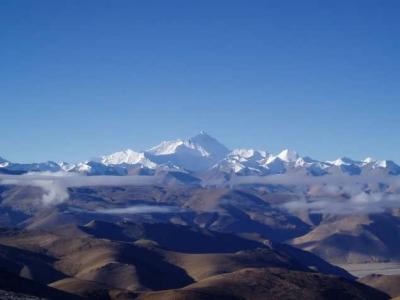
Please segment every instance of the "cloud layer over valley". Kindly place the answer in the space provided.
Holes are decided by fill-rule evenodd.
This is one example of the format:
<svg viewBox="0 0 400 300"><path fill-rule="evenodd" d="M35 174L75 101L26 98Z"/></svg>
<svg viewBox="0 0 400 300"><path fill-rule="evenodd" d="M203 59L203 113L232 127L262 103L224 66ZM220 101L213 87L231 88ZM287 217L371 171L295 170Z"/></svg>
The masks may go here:
<svg viewBox="0 0 400 300"><path fill-rule="evenodd" d="M245 185L283 186L293 195L292 200L281 203L277 206L290 211L307 210L316 213L343 214L358 214L383 212L387 209L400 208L400 178L392 176L376 175L329 175L317 177L304 176L300 173L288 173L279 175L263 176L234 176L228 183L231 187L236 188ZM44 205L55 205L65 202L69 197L68 188L81 187L112 186L153 185L163 185L163 176L86 176L78 174L61 172L59 173L30 173L23 175L0 175L0 185L32 186L41 188L44 192L39 200ZM117 208L105 211L99 211L99 213L115 214L124 213L159 212L169 212L172 208L164 207L133 207L132 209L126 208Z"/></svg>

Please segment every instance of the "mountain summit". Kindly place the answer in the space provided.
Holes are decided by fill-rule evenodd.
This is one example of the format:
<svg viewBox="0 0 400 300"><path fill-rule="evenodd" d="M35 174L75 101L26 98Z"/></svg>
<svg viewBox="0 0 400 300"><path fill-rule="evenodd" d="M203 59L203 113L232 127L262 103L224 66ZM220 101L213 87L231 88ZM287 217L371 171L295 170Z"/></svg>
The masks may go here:
<svg viewBox="0 0 400 300"><path fill-rule="evenodd" d="M222 159L225 156L231 151L217 140L202 130L199 134L189 139L190 142L194 144L199 146L207 152L208 156L212 156L213 157Z"/></svg>
<svg viewBox="0 0 400 300"><path fill-rule="evenodd" d="M213 165L221 160L230 152L227 148L214 138L203 131L197 135L185 140L180 139L171 141L165 141L145 152L151 159L159 164L171 164L179 166L186 170L199 171L203 171L209 168Z"/></svg>
<svg viewBox="0 0 400 300"><path fill-rule="evenodd" d="M155 155L168 155L180 152L191 152L195 153L200 156L218 157L222 158L223 157L230 152L226 147L214 138L208 134L203 131L202 130L199 134L185 140L180 139L169 141L163 141L158 145L145 152Z"/></svg>

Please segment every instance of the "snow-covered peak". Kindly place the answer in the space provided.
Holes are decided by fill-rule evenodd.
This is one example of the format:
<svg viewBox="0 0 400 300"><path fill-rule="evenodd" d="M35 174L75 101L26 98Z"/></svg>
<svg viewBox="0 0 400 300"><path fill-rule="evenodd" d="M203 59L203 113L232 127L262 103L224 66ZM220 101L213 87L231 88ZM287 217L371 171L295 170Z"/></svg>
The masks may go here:
<svg viewBox="0 0 400 300"><path fill-rule="evenodd" d="M11 163L5 159L1 157L0 158L0 168L4 168L6 167Z"/></svg>
<svg viewBox="0 0 400 300"><path fill-rule="evenodd" d="M199 146L207 152L210 156L222 158L230 152L229 149L222 144L217 140L202 130L197 136L191 137L188 141L198 146Z"/></svg>
<svg viewBox="0 0 400 300"><path fill-rule="evenodd" d="M7 161L3 161L5 162L0 162L0 168L5 168L9 166L11 164Z"/></svg>
<svg viewBox="0 0 400 300"><path fill-rule="evenodd" d="M376 166L383 168L387 168L388 166L389 165L387 160L381 160L376 162Z"/></svg>
<svg viewBox="0 0 400 300"><path fill-rule="evenodd" d="M376 163L377 161L371 157L368 157L362 161L363 164L366 165L364 164L369 164Z"/></svg>
<svg viewBox="0 0 400 300"><path fill-rule="evenodd" d="M390 160L378 160L380 161L376 161L376 163L375 163L377 167L383 168L387 168L398 167L398 165L392 161Z"/></svg>
<svg viewBox="0 0 400 300"><path fill-rule="evenodd" d="M377 160L370 158L366 158L368 159L363 160L363 166L368 166L374 169L375 168L381 168L385 169L388 168L397 167L397 164L390 160Z"/></svg>
<svg viewBox="0 0 400 300"><path fill-rule="evenodd" d="M272 155L264 159L260 162L263 168L267 170L268 171L267 174L278 174L286 172L285 162L280 158L277 156L272 156Z"/></svg>
<svg viewBox="0 0 400 300"><path fill-rule="evenodd" d="M313 164L317 164L319 162L309 157L299 157L295 162L295 167L301 167L308 166Z"/></svg>
<svg viewBox="0 0 400 300"><path fill-rule="evenodd" d="M256 159L256 160L264 158L268 155L267 152L263 151L260 151L252 149L234 149L229 155L230 157L234 157L240 160L241 159L247 160L252 159Z"/></svg>
<svg viewBox="0 0 400 300"><path fill-rule="evenodd" d="M349 158L345 157L341 157L333 161L328 161L328 163L329 163L336 166L349 165L359 165L360 163Z"/></svg>
<svg viewBox="0 0 400 300"><path fill-rule="evenodd" d="M400 173L400 166L395 163L394 161L390 160L376 160L369 163L368 164L364 163L363 167L368 169L375 170L384 170L390 175L399 175Z"/></svg>
<svg viewBox="0 0 400 300"><path fill-rule="evenodd" d="M179 139L175 140L169 141L163 141L159 144L157 146L153 147L146 152L156 155L165 155L172 154L176 152L178 147L184 145L186 141Z"/></svg>
<svg viewBox="0 0 400 300"><path fill-rule="evenodd" d="M100 162L92 161L85 161L72 166L71 167L68 171L70 172L74 172L81 173L88 175L126 175L126 169L120 166L108 166Z"/></svg>
<svg viewBox="0 0 400 300"><path fill-rule="evenodd" d="M58 163L58 164L63 171L68 172L74 168L76 166L67 162L61 161L63 162Z"/></svg>
<svg viewBox="0 0 400 300"><path fill-rule="evenodd" d="M77 163L79 164L73 165L73 167L69 170L72 170L76 172L83 173L90 172L90 171L92 168L89 163L89 161L84 161L86 162Z"/></svg>
<svg viewBox="0 0 400 300"><path fill-rule="evenodd" d="M145 158L143 153L134 151L135 150L128 149L123 151L112 153L114 154L106 155L101 157L101 163L105 164L105 165L126 164L135 164L141 162L139 161Z"/></svg>
<svg viewBox="0 0 400 300"><path fill-rule="evenodd" d="M123 151L117 152L107 156L102 156L101 160L101 164L102 163L107 166L112 165L118 165L122 164L133 165L139 164L144 166L148 168L156 168L157 164L153 162L149 159L147 158L145 153L143 152L137 152L133 150L129 149Z"/></svg>
<svg viewBox="0 0 400 300"><path fill-rule="evenodd" d="M5 168L11 171L19 172L23 173L28 172L56 172L61 170L61 167L56 162L50 161L46 161L48 162L36 163L17 163L5 162L0 164L0 168Z"/></svg>
<svg viewBox="0 0 400 300"><path fill-rule="evenodd" d="M189 153L200 156L205 157L212 157L221 159L230 152L228 149L214 138L203 131L197 135L186 140L179 139L171 141L164 141L147 151L149 153L153 155L167 155L176 154L180 152L185 154Z"/></svg>
<svg viewBox="0 0 400 300"><path fill-rule="evenodd" d="M277 155L282 161L287 162L295 162L299 157L298 153L297 152L293 150L285 149Z"/></svg>
<svg viewBox="0 0 400 300"><path fill-rule="evenodd" d="M205 132L201 132L200 134L185 140L180 139L171 141L165 141L145 152L151 160L159 164L172 164L180 167L180 168L192 171L204 171L226 158L229 151L226 147Z"/></svg>
<svg viewBox="0 0 400 300"><path fill-rule="evenodd" d="M262 164L265 165L266 165L279 161L279 162L284 163L282 162L284 161L277 156L271 155L262 160Z"/></svg>

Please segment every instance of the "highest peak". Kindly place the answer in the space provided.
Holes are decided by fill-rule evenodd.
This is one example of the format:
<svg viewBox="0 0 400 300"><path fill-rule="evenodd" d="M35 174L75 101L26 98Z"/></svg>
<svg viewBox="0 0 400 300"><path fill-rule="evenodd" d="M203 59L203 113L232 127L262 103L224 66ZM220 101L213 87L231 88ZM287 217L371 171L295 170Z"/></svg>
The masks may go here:
<svg viewBox="0 0 400 300"><path fill-rule="evenodd" d="M201 132L193 136L188 139L189 141L204 140L211 140L216 141L218 140L206 132L204 131L199 131Z"/></svg>
<svg viewBox="0 0 400 300"><path fill-rule="evenodd" d="M200 132L200 133L190 138L189 139L188 141L197 145L201 147L209 153L209 154L219 156L223 156L229 153L230 152L228 148L226 147L216 139L207 133L203 131Z"/></svg>

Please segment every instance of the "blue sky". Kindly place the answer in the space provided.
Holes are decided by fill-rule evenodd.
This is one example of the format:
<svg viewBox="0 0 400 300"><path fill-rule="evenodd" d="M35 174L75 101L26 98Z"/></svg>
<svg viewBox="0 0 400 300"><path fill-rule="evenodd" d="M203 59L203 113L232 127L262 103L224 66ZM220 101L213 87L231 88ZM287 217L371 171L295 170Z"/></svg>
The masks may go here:
<svg viewBox="0 0 400 300"><path fill-rule="evenodd" d="M396 0L300 1L234 1L174 1L103 1L1 0L0 5L0 129L0 156L15 161L67 160L76 161L126 148L145 149L165 139L191 136L204 129L229 147L252 147L276 152L283 148L290 148L319 159L331 159L344 155L359 159L368 156L400 160L399 118L400 100L399 82L400 76L400 2Z"/></svg>

